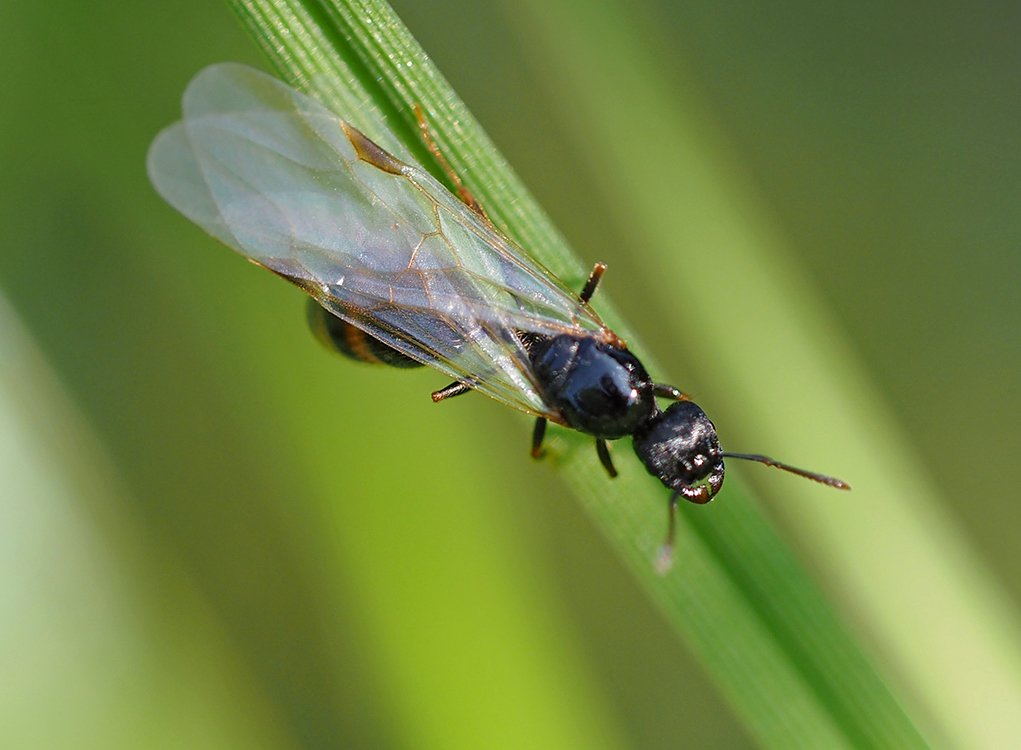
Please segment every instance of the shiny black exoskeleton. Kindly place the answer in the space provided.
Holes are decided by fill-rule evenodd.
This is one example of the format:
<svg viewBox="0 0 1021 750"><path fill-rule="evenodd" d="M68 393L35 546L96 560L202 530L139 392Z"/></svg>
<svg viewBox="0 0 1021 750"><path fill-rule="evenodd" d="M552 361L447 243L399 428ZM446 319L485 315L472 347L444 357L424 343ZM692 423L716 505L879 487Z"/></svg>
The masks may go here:
<svg viewBox="0 0 1021 750"><path fill-rule="evenodd" d="M604 439L615 439L633 433L650 418L655 408L653 383L640 361L624 348L566 334L537 341L530 349L533 370L545 402L559 412L570 427Z"/></svg>
<svg viewBox="0 0 1021 750"><path fill-rule="evenodd" d="M675 514L678 496L697 504L707 504L721 489L725 474L724 457L742 458L770 465L840 489L850 489L843 481L793 467L762 455L724 453L714 425L703 410L675 387L654 383L639 360L620 343L605 343L594 339L563 334L544 338L533 334L526 337L534 375L545 403L557 412L567 426L594 435L599 458L611 476L617 476L605 441L631 434L634 451L647 470L673 492L669 501L669 519L667 539L657 564L661 571L670 566L675 534ZM547 420L539 417L533 435L532 455L539 458ZM598 264L580 298L587 302L603 270ZM676 403L661 411L656 402L657 397L672 398Z"/></svg>
<svg viewBox="0 0 1021 750"><path fill-rule="evenodd" d="M723 459L724 454L713 423L699 406L690 401L680 401L670 406L664 411L656 413L633 434L633 448L650 473L658 478L669 488L690 501L702 504L712 499L722 486L725 471Z"/></svg>
<svg viewBox="0 0 1021 750"><path fill-rule="evenodd" d="M565 334L552 337L536 337L529 343L532 367L545 402L560 414L567 426L596 437L599 456L612 477L616 475L604 441L632 435L634 451L648 471L678 495L698 504L708 502L721 489L724 473L723 454L714 426L699 406L683 399L661 412L656 402L657 395L679 399L688 398L673 387L654 384L641 362L623 346ZM546 421L539 418L533 442L533 455L539 456Z"/></svg>

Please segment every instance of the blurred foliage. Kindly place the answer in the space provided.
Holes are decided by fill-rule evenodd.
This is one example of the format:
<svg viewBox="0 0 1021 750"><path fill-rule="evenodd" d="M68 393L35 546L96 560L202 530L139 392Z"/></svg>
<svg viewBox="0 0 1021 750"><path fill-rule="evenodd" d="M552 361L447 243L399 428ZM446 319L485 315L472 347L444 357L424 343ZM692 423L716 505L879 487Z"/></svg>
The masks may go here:
<svg viewBox="0 0 1021 750"><path fill-rule="evenodd" d="M333 360L304 332L301 295L209 242L157 199L144 178L144 153L155 132L176 117L183 84L205 63L227 59L259 63L258 53L226 8L215 4L97 6L64 2L7 4L0 36L6 115L0 122L5 247L0 256L0 289L12 306L0 316L0 436L3 622L0 745L16 747L452 746L453 739L485 746L750 746L749 735L576 505L563 499L554 475L526 461L528 422L481 398L451 402L440 415L422 395L438 385L430 373L382 372ZM1019 193L1017 18L1011 6L944 4L922 17L905 6L697 6L649 3L634 11L662 75L715 116L705 124L784 242L781 262L797 265L833 311L834 328L818 331L860 354L879 386L878 409L904 426L890 455L917 457L947 498L942 507L993 573L945 604L875 579L875 588L955 625L968 596L989 596L1003 608L996 623L1015 623L1021 564L1016 554L1018 362ZM679 266L673 253L700 253L700 247L648 248L608 197L614 156L592 151L591 113L569 99L570 83L526 13L478 4L401 3L397 9L586 260L608 259L607 291L680 385L714 402L733 444L772 451L771 432L742 418L744 396L729 399L711 361L677 348L679 330L697 338L712 309L684 306L691 285L717 285L722 305L742 307L708 266ZM833 566L826 545L801 532L802 553L889 673L910 687L912 676ZM759 393L778 413L799 410L780 433L808 427L814 406ZM686 176L674 175L678 193L645 197L641 183L618 186L670 213ZM803 500L768 508L796 532ZM783 376L789 363L770 359L767 340L754 367ZM937 710L933 727L968 721ZM1010 675L1016 654L1003 652L1001 668ZM854 538L868 538L865 510ZM825 426L804 441L826 442ZM637 142L651 164L657 151ZM739 312L754 328L755 309Z"/></svg>

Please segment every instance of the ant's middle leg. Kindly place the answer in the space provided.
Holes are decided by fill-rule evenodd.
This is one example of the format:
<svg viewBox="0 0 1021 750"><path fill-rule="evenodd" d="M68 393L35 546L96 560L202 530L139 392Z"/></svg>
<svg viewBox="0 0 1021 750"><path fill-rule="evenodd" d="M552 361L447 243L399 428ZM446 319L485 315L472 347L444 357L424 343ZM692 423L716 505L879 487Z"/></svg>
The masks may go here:
<svg viewBox="0 0 1021 750"><path fill-rule="evenodd" d="M544 452L542 446L547 424L547 419L543 417L537 417L533 431L531 450L531 456L535 459L541 458Z"/></svg>

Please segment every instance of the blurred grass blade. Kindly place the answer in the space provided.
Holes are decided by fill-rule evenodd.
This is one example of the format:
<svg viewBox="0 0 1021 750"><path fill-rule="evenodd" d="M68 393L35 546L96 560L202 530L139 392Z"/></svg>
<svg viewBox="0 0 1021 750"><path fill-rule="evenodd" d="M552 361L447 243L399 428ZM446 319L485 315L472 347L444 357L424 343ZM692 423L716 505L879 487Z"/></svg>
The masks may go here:
<svg viewBox="0 0 1021 750"><path fill-rule="evenodd" d="M0 661L5 675L0 688L0 746L11 748L101 747L106 748L173 747L206 748L229 747L291 748L270 701L257 691L201 599L180 570L168 563L162 549L118 510L126 491L103 451L4 298L0 295L0 520Z"/></svg>
<svg viewBox="0 0 1021 750"><path fill-rule="evenodd" d="M749 502L736 481L729 484L727 502L707 512L684 514L680 548L674 574L656 577L651 564L663 532L666 492L629 459L620 480L607 482L586 438L558 432L552 446L558 471L589 510L677 630L684 636L764 747L923 747L926 743L829 608L793 555ZM392 11L381 2L305 2L277 0L233 0L238 13L284 78L311 91L358 125L358 112L368 99L389 116L394 133L424 158L415 134L411 105L422 105L440 147L497 222L570 284L581 284L586 266L573 257L541 211ZM599 312L631 342L637 341L602 297ZM369 131L368 135L387 145L389 136ZM643 354L650 372L664 371Z"/></svg>

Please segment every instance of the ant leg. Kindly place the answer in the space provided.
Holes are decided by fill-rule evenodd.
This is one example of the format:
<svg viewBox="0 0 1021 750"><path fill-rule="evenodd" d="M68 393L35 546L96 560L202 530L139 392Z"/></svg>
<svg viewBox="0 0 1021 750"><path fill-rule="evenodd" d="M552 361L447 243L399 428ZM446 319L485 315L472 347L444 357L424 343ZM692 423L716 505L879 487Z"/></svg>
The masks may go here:
<svg viewBox="0 0 1021 750"><path fill-rule="evenodd" d="M596 442L597 453L602 464L611 478L616 478L618 474L613 465L606 440L597 437Z"/></svg>
<svg viewBox="0 0 1021 750"><path fill-rule="evenodd" d="M597 262L594 267L579 296L583 303L588 303L595 291L598 284L606 269L606 264L601 262Z"/></svg>
<svg viewBox="0 0 1021 750"><path fill-rule="evenodd" d="M692 397L673 386L665 384L654 384L654 393L656 397L668 398L677 401L690 401Z"/></svg>
<svg viewBox="0 0 1021 750"><path fill-rule="evenodd" d="M676 513L678 504L677 499L678 496L676 492L671 494L668 506L668 530L666 539L664 544L661 548L655 566L656 572L662 575L668 572L673 564L673 556L676 534Z"/></svg>
<svg viewBox="0 0 1021 750"><path fill-rule="evenodd" d="M471 386L459 381L455 381L444 388L434 392L431 395L433 402L437 403L443 400L468 393L472 390Z"/></svg>
<svg viewBox="0 0 1021 750"><path fill-rule="evenodd" d="M492 226L491 221L481 205L474 196L464 185L460 177L452 167L433 138L424 112L419 104L414 104L414 111L424 143L441 168L448 176L456 189L457 196L474 212Z"/></svg>
<svg viewBox="0 0 1021 750"><path fill-rule="evenodd" d="M544 452L542 446L547 424L547 419L543 417L537 417L533 431L531 451L531 456L535 459L541 458Z"/></svg>

